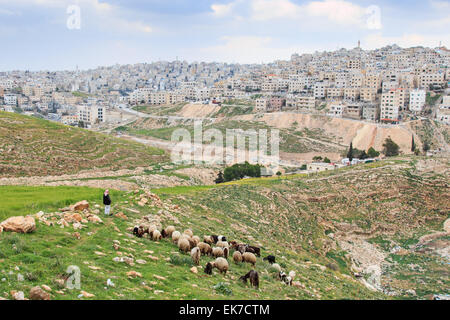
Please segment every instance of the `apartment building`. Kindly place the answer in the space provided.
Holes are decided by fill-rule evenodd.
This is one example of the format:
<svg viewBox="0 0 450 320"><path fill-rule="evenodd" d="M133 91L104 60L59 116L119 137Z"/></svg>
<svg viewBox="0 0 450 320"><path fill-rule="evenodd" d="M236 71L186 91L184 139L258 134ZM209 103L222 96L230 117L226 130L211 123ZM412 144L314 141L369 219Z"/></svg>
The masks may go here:
<svg viewBox="0 0 450 320"><path fill-rule="evenodd" d="M426 91L421 89L416 89L411 91L410 90L409 106L409 110L413 112L422 112L426 102Z"/></svg>
<svg viewBox="0 0 450 320"><path fill-rule="evenodd" d="M376 89L377 90L381 88L381 85L382 83L380 75L376 74L369 74L365 76L363 82L363 87L368 88Z"/></svg>
<svg viewBox="0 0 450 320"><path fill-rule="evenodd" d="M364 104L362 108L362 118L366 120L376 122L374 121L379 121L380 117L380 110L378 106L374 104Z"/></svg>
<svg viewBox="0 0 450 320"><path fill-rule="evenodd" d="M344 89L340 88L332 87L328 87L326 91L326 95L328 99L335 99L342 98L344 93Z"/></svg>
<svg viewBox="0 0 450 320"><path fill-rule="evenodd" d="M106 111L104 106L94 105L81 105L77 107L78 119L86 124L92 125L100 122L104 122L106 117Z"/></svg>
<svg viewBox="0 0 450 320"><path fill-rule="evenodd" d="M344 91L344 99L352 101L355 101L360 98L360 89L358 88L345 88Z"/></svg>
<svg viewBox="0 0 450 320"><path fill-rule="evenodd" d="M4 94L4 101L5 105L10 106L16 106L17 104L17 95L13 94Z"/></svg>
<svg viewBox="0 0 450 320"><path fill-rule="evenodd" d="M261 112L263 113L267 112L269 104L269 100L266 98L259 98L261 99L256 99L255 111L257 112Z"/></svg>
<svg viewBox="0 0 450 320"><path fill-rule="evenodd" d="M296 97L296 106L297 110L313 110L315 107L315 98L312 96L298 96L300 97Z"/></svg>
<svg viewBox="0 0 450 320"><path fill-rule="evenodd" d="M393 89L386 92L382 94L381 100L381 104L380 109L381 109L380 120L384 122L399 122L399 115L401 111L405 105L405 95L406 90L402 88L397 89Z"/></svg>
<svg viewBox="0 0 450 320"><path fill-rule="evenodd" d="M363 102L375 102L377 97L377 90L372 88L361 88L360 91L360 100Z"/></svg>
<svg viewBox="0 0 450 320"><path fill-rule="evenodd" d="M343 110L342 116L348 118L359 120L361 119L362 113L362 106L359 104L348 104Z"/></svg>
<svg viewBox="0 0 450 320"><path fill-rule="evenodd" d="M314 86L314 97L317 99L321 99L326 97L327 90L328 86L328 82L324 82L320 81L318 82L316 82Z"/></svg>
<svg viewBox="0 0 450 320"><path fill-rule="evenodd" d="M344 106L340 104L331 104L330 107L330 111L329 109L328 115L336 117L342 117L344 112L345 106Z"/></svg>
<svg viewBox="0 0 450 320"><path fill-rule="evenodd" d="M444 77L444 73L443 72L440 72L436 73L424 73L419 76L419 84L420 88L428 89L432 85L443 86L445 83Z"/></svg>
<svg viewBox="0 0 450 320"><path fill-rule="evenodd" d="M352 59L347 62L347 68L350 69L356 70L357 69L361 69L362 63L361 65L361 60L359 59Z"/></svg>

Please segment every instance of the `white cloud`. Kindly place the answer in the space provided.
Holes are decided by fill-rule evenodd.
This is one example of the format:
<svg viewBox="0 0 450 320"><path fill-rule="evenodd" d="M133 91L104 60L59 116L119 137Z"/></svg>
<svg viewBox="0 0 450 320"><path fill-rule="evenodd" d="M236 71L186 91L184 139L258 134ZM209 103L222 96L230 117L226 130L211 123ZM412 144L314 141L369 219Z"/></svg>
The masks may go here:
<svg viewBox="0 0 450 320"><path fill-rule="evenodd" d="M366 8L359 6L347 1L335 0L326 0L324 1L314 1L309 3L304 7L308 15L314 17L324 17L331 21L339 24L350 25L363 25L364 19L366 12Z"/></svg>
<svg viewBox="0 0 450 320"><path fill-rule="evenodd" d="M96 0L20 0L15 0L13 3L9 0L0 0L0 4L5 3L12 6L32 6L30 5L56 9L64 9L71 5L76 5L80 7L81 11L82 29L85 24L93 25L104 30L119 32L132 32L149 33L153 31L153 28L147 23L134 19L128 19L126 16L127 10L119 6ZM61 10L62 15L60 16L58 20L67 19L68 15L64 15L65 11Z"/></svg>
<svg viewBox="0 0 450 320"><path fill-rule="evenodd" d="M258 21L266 21L280 18L289 19L295 19L300 17L302 12L300 6L295 4L288 0L251 0L250 9L251 7L251 19Z"/></svg>
<svg viewBox="0 0 450 320"><path fill-rule="evenodd" d="M211 5L211 9L213 10L213 14L216 16L221 17L226 16L232 13L233 8L235 5L235 3L233 1L232 3L226 4L215 4Z"/></svg>
<svg viewBox="0 0 450 320"><path fill-rule="evenodd" d="M199 49L197 53L200 52L205 61L222 61L231 63L235 62L240 63L252 63L271 62L282 59L289 59L292 53L299 51L306 52L307 48L291 47L282 47L273 43L273 39L269 37L247 36L226 36L221 38L223 44L215 46ZM309 48L307 49L311 52Z"/></svg>
<svg viewBox="0 0 450 320"><path fill-rule="evenodd" d="M379 8L375 6L371 6L366 8L345 0L333 0L311 1L301 5L295 3L290 0L249 0L244 2L248 9L248 18L253 21L257 21L262 22L274 20L296 21L301 22L307 20L309 24L320 24L331 23L335 25L352 26L356 26L369 29L381 29L381 21L378 19L370 25L368 24L369 18L379 14ZM216 16L232 16L237 14L238 9L241 9L242 0L236 0L227 4L215 4L210 7ZM378 9L377 13L372 12L374 8Z"/></svg>
<svg viewBox="0 0 450 320"><path fill-rule="evenodd" d="M444 1L430 0L430 5L431 3L432 8L439 10L445 10L445 9L449 10L450 8L450 2L446 1Z"/></svg>

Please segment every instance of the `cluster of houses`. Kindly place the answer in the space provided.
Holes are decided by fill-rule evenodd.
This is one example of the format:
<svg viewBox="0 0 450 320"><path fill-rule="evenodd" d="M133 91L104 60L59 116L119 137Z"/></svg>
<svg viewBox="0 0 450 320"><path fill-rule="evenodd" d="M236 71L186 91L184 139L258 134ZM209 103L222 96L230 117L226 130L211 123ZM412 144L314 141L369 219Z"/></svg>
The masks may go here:
<svg viewBox="0 0 450 320"><path fill-rule="evenodd" d="M0 106L1 110L39 113L65 123L84 121L90 124L105 121L105 110L122 105L139 105L143 104L162 105L186 102L218 103L228 100L245 100L254 107L254 112L259 113L288 111L326 114L330 116L398 124L410 115L432 116L438 121L448 124L448 85L450 81L450 50L444 47L431 48L417 47L403 49L395 45L373 50L363 50L359 46L350 50L343 49L331 52L316 52L312 54L293 54L290 60L263 64L190 63L185 61L143 63L132 65L117 65L84 71L38 72L20 71L0 72Z"/></svg>

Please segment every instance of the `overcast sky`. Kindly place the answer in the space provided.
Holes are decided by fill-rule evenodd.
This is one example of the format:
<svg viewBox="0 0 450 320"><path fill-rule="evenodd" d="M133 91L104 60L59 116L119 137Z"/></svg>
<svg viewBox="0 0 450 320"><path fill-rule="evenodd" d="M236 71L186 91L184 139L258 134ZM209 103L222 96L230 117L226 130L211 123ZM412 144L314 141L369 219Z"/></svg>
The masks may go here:
<svg viewBox="0 0 450 320"><path fill-rule="evenodd" d="M438 0L401 0L397 1L333 0L109 0L0 0L0 71L19 69L24 70L74 70L77 64L81 70L108 65L181 59L191 61L209 61L251 63L270 62L279 59L288 59L292 53L300 53L356 47L359 39L364 49L372 49L395 43L404 47L420 45L434 47L441 43L450 48L450 1ZM74 4L80 11L80 21L73 9Z"/></svg>

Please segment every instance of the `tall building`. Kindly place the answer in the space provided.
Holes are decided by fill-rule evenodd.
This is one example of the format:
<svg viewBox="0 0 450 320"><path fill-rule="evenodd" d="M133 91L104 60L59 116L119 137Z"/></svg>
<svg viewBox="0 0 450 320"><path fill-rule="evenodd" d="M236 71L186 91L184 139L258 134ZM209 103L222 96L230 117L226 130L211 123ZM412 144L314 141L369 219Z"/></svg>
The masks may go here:
<svg viewBox="0 0 450 320"><path fill-rule="evenodd" d="M410 111L416 112L420 112L423 111L424 105L425 107L426 97L426 90L416 89L410 92L410 102L409 107Z"/></svg>

